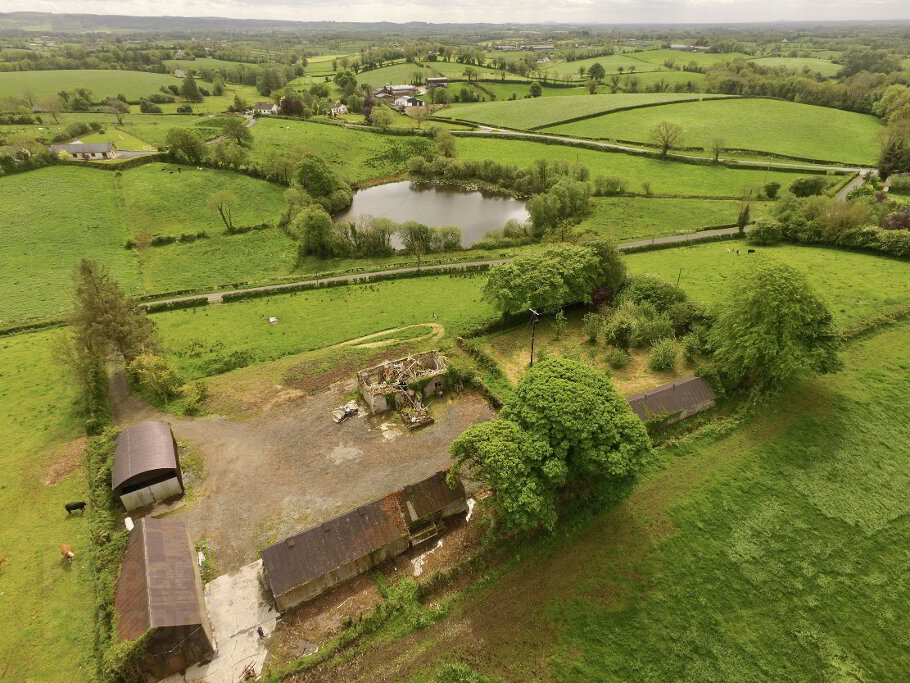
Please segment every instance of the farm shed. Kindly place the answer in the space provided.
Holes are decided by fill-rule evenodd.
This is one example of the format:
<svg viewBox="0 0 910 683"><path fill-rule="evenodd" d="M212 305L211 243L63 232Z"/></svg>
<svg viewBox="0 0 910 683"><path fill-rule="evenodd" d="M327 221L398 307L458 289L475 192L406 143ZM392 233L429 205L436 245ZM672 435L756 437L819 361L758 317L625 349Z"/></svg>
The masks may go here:
<svg viewBox="0 0 910 683"><path fill-rule="evenodd" d="M447 360L444 355L434 350L382 363L356 373L363 398L369 407L371 413L378 413L397 408L407 407L409 402L406 395L421 393L423 398L430 396L443 388L443 376L447 368Z"/></svg>
<svg viewBox="0 0 910 683"><path fill-rule="evenodd" d="M117 637L121 642L135 640L154 628L139 664L141 672L159 679L186 668L195 662L209 658L214 654L214 640L204 601L202 585L189 535L181 521L150 518L141 518L131 531L116 587Z"/></svg>
<svg viewBox="0 0 910 683"><path fill-rule="evenodd" d="M629 396L627 400L633 411L645 422L660 422L664 424L671 424L713 407L715 403L715 395L709 383L702 378L693 376L676 382L666 384L650 391Z"/></svg>
<svg viewBox="0 0 910 683"><path fill-rule="evenodd" d="M407 550L410 544L396 494L391 494L270 546L262 552L265 579L279 610L284 611L321 594L333 586L364 572Z"/></svg>
<svg viewBox="0 0 910 683"><path fill-rule="evenodd" d="M112 469L112 488L115 495L119 497L126 510L132 510L179 495L183 492L183 483L176 443L169 426L164 422L146 421L123 430L117 438Z"/></svg>
<svg viewBox="0 0 910 683"><path fill-rule="evenodd" d="M113 144L109 142L101 143L86 143L77 142L73 143L57 144L49 146L52 154L56 155L62 152L87 160L92 159L106 159L113 158Z"/></svg>
<svg viewBox="0 0 910 683"><path fill-rule="evenodd" d="M411 535L411 541L414 546L438 534L438 524L446 518L467 511L466 493L463 485L459 479L453 487L448 484L445 471L440 471L425 480L405 487L399 494L400 504Z"/></svg>

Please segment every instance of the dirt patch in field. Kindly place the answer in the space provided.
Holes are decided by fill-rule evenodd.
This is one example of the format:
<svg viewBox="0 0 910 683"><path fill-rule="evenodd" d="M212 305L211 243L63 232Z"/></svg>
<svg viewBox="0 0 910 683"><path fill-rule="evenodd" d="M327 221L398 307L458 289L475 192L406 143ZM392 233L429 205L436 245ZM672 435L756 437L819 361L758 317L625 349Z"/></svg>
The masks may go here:
<svg viewBox="0 0 910 683"><path fill-rule="evenodd" d="M87 436L65 443L51 457L51 462L43 478L44 485L53 486L82 466L84 453L87 443Z"/></svg>

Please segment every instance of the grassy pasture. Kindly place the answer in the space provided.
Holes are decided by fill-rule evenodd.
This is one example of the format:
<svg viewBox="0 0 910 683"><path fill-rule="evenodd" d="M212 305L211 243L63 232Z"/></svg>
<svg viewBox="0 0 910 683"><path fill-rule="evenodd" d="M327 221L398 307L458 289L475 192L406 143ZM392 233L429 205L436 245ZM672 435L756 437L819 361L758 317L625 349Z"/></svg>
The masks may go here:
<svg viewBox="0 0 910 683"><path fill-rule="evenodd" d="M63 508L66 502L85 499L87 488L83 470L80 443L72 441L80 436L82 424L77 413L73 384L61 378L61 367L57 364L56 330L0 338L0 431L4 436L0 448L0 505L4 511L0 532L0 553L9 560L0 568L0 628L0 669L4 680L40 683L94 680L93 640L94 632L94 586L89 560L88 520L77 513L69 518ZM65 543L71 545L76 555L70 566L62 565L58 546Z"/></svg>
<svg viewBox="0 0 910 683"><path fill-rule="evenodd" d="M592 213L579 224L579 229L592 229L618 242L632 241L650 238L692 233L704 228L731 224L736 222L741 202L730 200L677 199L661 199L638 197L603 197L592 200ZM753 218L766 213L767 207L762 203L754 203L750 209Z"/></svg>
<svg viewBox="0 0 910 683"><path fill-rule="evenodd" d="M182 69L188 71L192 70L196 75L205 69L235 69L239 67L256 67L260 64L250 64L205 57L206 58L186 59L178 59L164 60L165 66L171 71L178 69Z"/></svg>
<svg viewBox="0 0 910 683"><path fill-rule="evenodd" d="M502 139L459 137L457 141L458 157L476 159L506 159L517 166L526 166L541 158L573 161L587 166L593 174L614 175L624 177L629 183L631 192L642 192L642 182L650 182L653 194L676 194L698 196L718 196L741 197L747 189L760 188L765 182L778 181L783 186L789 185L799 174L767 170L733 169L717 166L699 166L620 153L605 152L525 141Z"/></svg>
<svg viewBox="0 0 910 683"><path fill-rule="evenodd" d="M749 59L751 56L741 53L723 53L689 52L667 49L660 49L634 53L635 57L642 61L662 66L667 59L672 60L678 65L684 65L693 62L700 66L708 66L720 63L734 61L738 59Z"/></svg>
<svg viewBox="0 0 910 683"><path fill-rule="evenodd" d="M363 71L356 75L358 83L367 83L371 88L376 88L389 84L393 85L410 84L412 80L412 75L416 73L421 74L421 78L433 77L435 73L428 65L416 63L397 63L376 69Z"/></svg>
<svg viewBox="0 0 910 683"><path fill-rule="evenodd" d="M162 85L180 84L180 80L170 75L135 71L97 70L50 70L46 71L0 72L0 96L22 97L24 92L28 90L36 97L55 95L62 90L72 90L77 87L86 87L92 91L96 102L122 93L130 100L137 100L159 90Z"/></svg>
<svg viewBox="0 0 910 683"><path fill-rule="evenodd" d="M661 121L677 122L684 130L683 145L708 147L714 137L723 138L728 147L748 149L793 156L850 163L874 163L878 154L877 136L882 126L879 120L871 116L829 108L767 99L738 98L726 100L691 102L620 112L555 127L546 131L595 138L610 138L646 142L654 125Z"/></svg>
<svg viewBox="0 0 910 683"><path fill-rule="evenodd" d="M530 83L500 83L486 81L476 84L486 90L493 92L498 100L508 100L514 92L518 99L522 99L529 95ZM541 97L566 96L578 96L588 94L584 87L548 87L542 84ZM463 83L453 83L448 86L454 92L459 92Z"/></svg>
<svg viewBox="0 0 910 683"><path fill-rule="evenodd" d="M679 83L686 84L691 82L697 88L701 86L705 79L705 75L698 72L674 71L659 71L637 72L631 75L626 74L621 77L620 84L620 88L628 90L630 82L634 79L637 81L639 90L643 90L661 81L667 84L671 87Z"/></svg>
<svg viewBox="0 0 910 683"><path fill-rule="evenodd" d="M639 483L627 498L576 529L521 549L521 558L500 576L467 590L446 620L404 640L381 644L344 669L350 680L365 680L373 664L393 659L414 681L430 681L439 662L456 659L506 680L615 681L894 680L903 678L909 665L903 618L909 598L903 540L910 531L906 491L910 461L910 423L904 418L910 398L910 363L905 342L910 326L906 323L851 344L844 353L845 370L795 386L727 436L711 436L658 450L660 470Z"/></svg>
<svg viewBox="0 0 910 683"><path fill-rule="evenodd" d="M802 270L821 297L826 300L837 323L844 326L879 312L910 303L910 265L907 261L849 251L815 247L783 245L772 247L755 247L760 255L769 254ZM626 257L630 273L653 273L674 282L679 278L680 285L692 298L709 304L719 302L728 289L728 279L743 259L754 257L745 253L746 245L739 241L712 243L630 255ZM739 248L741 255L734 253Z"/></svg>
<svg viewBox="0 0 910 683"><path fill-rule="evenodd" d="M249 300L221 306L164 313L156 316L164 342L176 364L188 378L207 375L207 364L237 352L249 354L250 364L269 361L288 355L316 349L381 330L432 321L445 325L445 334L450 337L494 316L493 308L479 298L483 277L461 277L437 276L310 291ZM279 324L269 325L266 319L271 316L279 317Z"/></svg>
<svg viewBox="0 0 910 683"><path fill-rule="evenodd" d="M580 95L569 98L537 98L508 102L492 102L457 105L441 111L436 115L444 118L451 117L490 125L521 129L528 129L553 123L580 116L611 112L618 108L689 99L699 99L701 95L678 93L637 93L631 94Z"/></svg>
<svg viewBox="0 0 910 683"><path fill-rule="evenodd" d="M835 76L841 68L841 65L835 64L829 60L816 58L763 57L751 60L750 61L763 66L772 67L783 67L794 70L800 73L806 68L809 68L812 73L818 72L827 77Z"/></svg>
<svg viewBox="0 0 910 683"><path fill-rule="evenodd" d="M557 72L561 74L569 74L572 79L579 79L579 68L582 67L586 70L595 63L602 64L607 74L620 73L620 68L625 72L653 71L663 69L660 65L638 59L632 54L623 54L619 55L610 55L583 59L570 62L560 61L536 66L548 72Z"/></svg>
<svg viewBox="0 0 910 683"><path fill-rule="evenodd" d="M498 80L504 78L512 80L530 80L526 77L510 72L504 72L494 68L485 66L461 64L454 62L437 61L423 63L429 70L434 72L431 76L444 76L452 78L462 78L465 70L470 67L479 78Z"/></svg>
<svg viewBox="0 0 910 683"><path fill-rule="evenodd" d="M236 225L248 225L265 221L274 223L283 207L282 187L225 171L184 169L180 174L166 172L177 168L166 164L150 164L123 172L119 177L108 171L68 166L52 167L0 179L0 190L7 199L0 217L0 236L5 246L0 252L0 323L63 311L69 305L71 268L84 256L105 263L129 293L161 292L189 286L205 286L285 274L294 246L276 228L237 236L222 236L223 225L216 212L205 204L210 193L226 189L239 198L233 214ZM126 240L151 236L195 232L205 230L213 237L192 244L151 247L141 251L123 249Z"/></svg>

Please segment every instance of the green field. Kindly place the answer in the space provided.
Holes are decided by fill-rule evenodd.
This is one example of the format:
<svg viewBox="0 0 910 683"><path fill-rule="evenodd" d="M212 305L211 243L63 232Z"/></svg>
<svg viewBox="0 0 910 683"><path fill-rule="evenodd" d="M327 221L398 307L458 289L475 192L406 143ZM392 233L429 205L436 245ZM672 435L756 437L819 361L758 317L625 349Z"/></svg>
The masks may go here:
<svg viewBox="0 0 910 683"><path fill-rule="evenodd" d="M579 229L592 229L609 237L617 242L632 241L649 238L692 233L704 228L735 224L740 208L740 202L730 200L677 199L673 198L661 199L637 197L603 197L592 200L592 213L580 223ZM753 219L765 213L768 207L759 202L751 206L751 215Z"/></svg>
<svg viewBox="0 0 910 683"><path fill-rule="evenodd" d="M343 658L346 681L365 681L382 662L388 677L427 682L442 661L464 661L483 673L511 680L606 681L902 681L909 665L903 615L910 599L904 567L910 518L905 490L910 483L910 423L905 419L910 397L910 360L905 342L910 330L906 323L851 344L844 353L845 371L796 385L728 436L711 436L657 451L661 469L641 482L630 495L589 522L539 543L521 545L521 556L500 575L478 583L454 602L449 617L402 640L382 640L358 659Z"/></svg>
<svg viewBox="0 0 910 683"><path fill-rule="evenodd" d="M802 270L818 293L828 304L837 323L844 326L879 312L910 303L910 266L907 261L843 250L801 246L785 245L772 247L754 247L762 254L770 254ZM719 302L727 289L728 279L742 259L749 258L743 242L720 242L658 251L631 254L626 257L631 272L652 273L673 281L679 279L680 285L692 298L710 304Z"/></svg>
<svg viewBox="0 0 910 683"><path fill-rule="evenodd" d="M393 281L370 285L340 287L255 299L218 306L163 313L155 316L165 344L179 369L189 378L211 374L212 363L220 362L234 352L247 354L251 364L273 360L288 355L320 348L374 332L406 325L434 321L444 325L446 335L452 337L494 316L493 308L479 298L484 276L466 277L437 276ZM279 317L279 324L268 325L269 316Z"/></svg>
<svg viewBox="0 0 910 683"><path fill-rule="evenodd" d="M237 62L205 57L206 58L186 59L180 60L176 59L164 60L165 65L171 72L175 69L193 70L197 74L207 69L236 69L239 67L256 67L261 65L239 62Z"/></svg>
<svg viewBox="0 0 910 683"><path fill-rule="evenodd" d="M640 106L647 104L693 99L700 99L700 95L677 93L637 93L629 94L581 95L568 98L536 98L511 102L493 102L458 105L436 112L437 117L456 118L490 125L521 129L531 129L582 116L609 112L619 108ZM662 107L649 110L664 111ZM633 116L638 115L638 111L632 111Z"/></svg>
<svg viewBox="0 0 910 683"><path fill-rule="evenodd" d="M674 71L663 71L637 72L631 75L622 75L620 82L620 88L628 91L630 82L634 79L638 84L638 90L643 91L657 83L662 81L672 87L677 84L687 84L691 82L695 87L696 90L703 85L705 78L704 74L697 72Z"/></svg>
<svg viewBox="0 0 910 683"><path fill-rule="evenodd" d="M376 88L389 84L393 85L412 84L412 74L419 73L423 79L435 75L428 66L416 63L397 63L392 65L372 70L362 71L356 75L358 84L365 83L371 87Z"/></svg>
<svg viewBox="0 0 910 683"><path fill-rule="evenodd" d="M635 55L629 54L613 55L583 59L570 62L562 61L537 66L547 72L556 72L560 74L567 74L574 79L580 78L578 68L582 67L586 70L595 63L602 64L607 74L620 73L620 68L625 72L655 71L663 68L662 66L637 59Z"/></svg>
<svg viewBox="0 0 910 683"><path fill-rule="evenodd" d="M0 632L0 668L3 680L39 683L94 680L93 640L95 595L89 556L88 519L77 514L68 517L63 506L67 502L85 499L87 489L78 443L67 449L65 444L81 436L82 421L77 412L74 383L62 378L56 338L59 333L55 331L0 338L0 432L4 437L0 447L0 506L4 510L0 533L0 554L8 559L0 568ZM70 566L62 565L59 545L70 544L76 554ZM22 289L34 292L32 285Z"/></svg>
<svg viewBox="0 0 910 683"><path fill-rule="evenodd" d="M515 73L501 71L495 68L475 65L469 65L452 62L436 61L438 62L427 62L423 65L434 72L433 76L444 76L452 78L464 78L463 74L466 69L470 67L474 71L478 78L500 80L504 77L511 80L528 80L527 78Z"/></svg>
<svg viewBox="0 0 910 683"><path fill-rule="evenodd" d="M770 67L783 67L794 70L801 73L806 67L813 73L820 73L825 77L835 76L842 67L829 60L814 58L764 57L751 60L750 61L763 66Z"/></svg>
<svg viewBox="0 0 910 683"><path fill-rule="evenodd" d="M617 139L647 142L651 128L660 121L669 121L682 126L684 133L683 145L708 147L713 138L723 138L727 147L762 151L791 156L851 163L873 164L879 155L877 137L882 127L881 122L873 116L823 107L766 99L737 98L713 101L691 102L615 113L551 128L546 132L563 133L584 137Z"/></svg>
<svg viewBox="0 0 910 683"><path fill-rule="evenodd" d="M130 100L137 100L159 90L162 85L179 84L180 80L170 75L135 71L95 70L52 70L48 71L0 72L0 96L22 97L27 90L38 98L57 94L60 90L72 90L77 87L86 87L93 92L95 101L102 101L106 98L122 94Z"/></svg>
<svg viewBox="0 0 910 683"><path fill-rule="evenodd" d="M605 152L525 141L461 136L457 138L458 157L473 159L503 159L518 166L527 166L541 158L573 161L587 166L593 175L614 175L624 177L629 183L629 192L643 192L642 182L650 182L653 194L676 194L696 196L715 196L742 197L746 191L759 189L767 182L776 181L786 188L800 174L766 170L732 169L719 166L687 164L621 153Z"/></svg>
<svg viewBox="0 0 910 683"><path fill-rule="evenodd" d="M679 66L686 65L693 61L700 66L708 66L720 63L733 61L737 59L750 59L749 55L738 53L723 53L689 52L667 49L659 49L633 53L637 59L657 65L663 65L666 60L672 60Z"/></svg>
<svg viewBox="0 0 910 683"><path fill-rule="evenodd" d="M484 81L471 86L493 92L498 100L508 100L514 92L518 99L522 99L529 95L530 83L501 83ZM588 94L584 87L549 87L542 85L541 97L566 96L576 96ZM454 83L449 85L449 89L453 92L459 92L464 83ZM480 94L488 99L488 95L481 90Z"/></svg>
<svg viewBox="0 0 910 683"><path fill-rule="evenodd" d="M129 293L161 292L189 286L205 286L285 274L293 244L276 228L231 237L221 235L224 228L217 213L206 206L207 196L220 189L232 192L238 199L234 214L235 225L248 225L265 221L274 223L283 207L282 187L225 171L187 169L178 174L166 172L177 168L164 164L151 164L123 172L121 177L107 171L66 166L48 168L0 179L0 189L6 198L0 220L0 236L6 246L0 252L0 324L24 318L46 315L65 310L69 304L71 270L81 257L92 258L106 264ZM195 233L203 229L213 237L192 244L151 247L141 251L123 249L126 240L166 234Z"/></svg>

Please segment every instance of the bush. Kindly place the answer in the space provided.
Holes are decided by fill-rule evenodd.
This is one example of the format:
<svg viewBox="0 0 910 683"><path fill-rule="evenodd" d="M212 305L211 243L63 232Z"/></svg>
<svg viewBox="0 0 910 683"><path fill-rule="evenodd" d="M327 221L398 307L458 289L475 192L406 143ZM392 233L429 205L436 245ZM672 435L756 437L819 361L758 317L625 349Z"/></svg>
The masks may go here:
<svg viewBox="0 0 910 683"><path fill-rule="evenodd" d="M609 367L615 370L623 369L627 367L631 359L631 358L628 352L620 348L612 348L607 354L606 359Z"/></svg>
<svg viewBox="0 0 910 683"><path fill-rule="evenodd" d="M187 103L179 105L176 109L177 114L192 114L193 110L191 105Z"/></svg>
<svg viewBox="0 0 910 683"><path fill-rule="evenodd" d="M675 285L655 275L649 274L644 274L630 277L619 294L619 302L631 301L637 304L647 302L653 305L658 312L663 312L668 310L672 304L686 300L687 296L683 290Z"/></svg>
<svg viewBox="0 0 910 683"><path fill-rule="evenodd" d="M663 313L656 313L652 314L647 305L643 304L639 313L633 333L632 345L636 347L650 346L667 337L672 337L674 333L674 326L668 315Z"/></svg>
<svg viewBox="0 0 910 683"><path fill-rule="evenodd" d="M820 195L828 187L828 181L826 177L821 175L814 175L816 176L802 177L795 180L790 184L789 189L792 194L798 197L805 197L815 195Z"/></svg>
<svg viewBox="0 0 910 683"><path fill-rule="evenodd" d="M131 380L135 382L144 390L160 401L166 401L177 396L182 381L176 371L166 359L152 354L140 354L126 367Z"/></svg>
<svg viewBox="0 0 910 683"><path fill-rule="evenodd" d="M599 335L601 334L605 320L604 316L596 313L588 313L583 316L582 322L583 330L585 334L590 342L596 342Z"/></svg>
<svg viewBox="0 0 910 683"><path fill-rule="evenodd" d="M594 194L600 196L618 195L627 192L628 184L626 180L617 176L597 176L594 180Z"/></svg>
<svg viewBox="0 0 910 683"><path fill-rule="evenodd" d="M636 320L634 315L627 310L618 310L603 324L603 334L607 343L617 348L624 350L628 350L632 344L633 338L636 328Z"/></svg>
<svg viewBox="0 0 910 683"><path fill-rule="evenodd" d="M776 244L782 239L782 227L779 221L773 218L767 217L762 217L757 219L748 233L746 239L749 244L760 245L764 246Z"/></svg>
<svg viewBox="0 0 910 683"><path fill-rule="evenodd" d="M775 181L771 181L773 182L766 183L763 188L763 191L766 197L770 199L774 199L777 197L781 184Z"/></svg>
<svg viewBox="0 0 910 683"><path fill-rule="evenodd" d="M675 340L671 338L664 338L657 341L652 347L648 362L649 368L654 371L662 372L674 370L677 366L679 353L677 344Z"/></svg>
<svg viewBox="0 0 910 683"><path fill-rule="evenodd" d="M890 192L898 194L910 194L910 176L891 176Z"/></svg>

